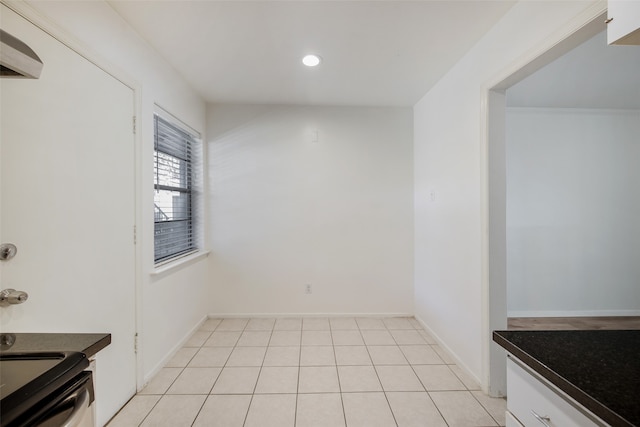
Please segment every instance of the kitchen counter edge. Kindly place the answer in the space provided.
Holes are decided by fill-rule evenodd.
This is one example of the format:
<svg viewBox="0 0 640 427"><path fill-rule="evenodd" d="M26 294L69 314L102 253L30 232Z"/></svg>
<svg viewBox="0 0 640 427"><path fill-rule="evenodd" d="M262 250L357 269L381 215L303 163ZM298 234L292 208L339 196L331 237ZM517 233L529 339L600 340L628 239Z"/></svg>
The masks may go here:
<svg viewBox="0 0 640 427"><path fill-rule="evenodd" d="M111 343L111 333L17 333L1 332L2 338L0 348L1 353L45 352L56 351L63 351L84 353L88 359L92 357ZM13 341L12 345L5 344L8 339Z"/></svg>
<svg viewBox="0 0 640 427"><path fill-rule="evenodd" d="M519 332L514 330L507 331L493 331L493 340L507 351L518 359L528 367L565 393L570 397L607 423L613 426L625 426L634 427L634 424L630 423L623 417L563 377L561 373L555 371L547 366L543 361L538 359L525 351L517 345L510 341L503 333L512 334ZM555 331L536 331L553 333Z"/></svg>

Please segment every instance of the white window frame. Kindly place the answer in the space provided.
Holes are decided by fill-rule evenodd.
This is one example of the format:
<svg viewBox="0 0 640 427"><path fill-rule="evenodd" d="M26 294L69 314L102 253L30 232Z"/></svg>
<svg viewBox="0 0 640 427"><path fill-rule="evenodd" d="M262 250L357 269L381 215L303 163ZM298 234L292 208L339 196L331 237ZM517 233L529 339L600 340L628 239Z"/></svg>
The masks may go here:
<svg viewBox="0 0 640 427"><path fill-rule="evenodd" d="M198 253L202 251L202 212L201 205L202 183L202 143L199 133L171 114L156 106L154 113L154 246L154 265L156 269L179 260L187 260L197 257ZM178 248L172 253L158 256L157 238L158 224L169 221L157 221L159 213L156 197L159 191L167 191L172 190L159 184L158 175L158 167L156 153L158 151L166 153L171 150L158 150L159 146L158 131L159 119L162 126L175 129L181 134L188 136L190 146L190 158L181 160L188 160L191 164L187 187L188 195L188 218L176 221L176 223L186 221L188 231L182 236L183 240L177 244L183 248Z"/></svg>

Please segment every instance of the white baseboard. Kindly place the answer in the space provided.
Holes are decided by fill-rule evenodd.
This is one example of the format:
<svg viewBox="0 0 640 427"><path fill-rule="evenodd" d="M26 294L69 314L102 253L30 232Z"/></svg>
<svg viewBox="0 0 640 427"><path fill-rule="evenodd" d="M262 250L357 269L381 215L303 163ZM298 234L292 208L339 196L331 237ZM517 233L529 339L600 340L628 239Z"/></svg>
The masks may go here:
<svg viewBox="0 0 640 427"><path fill-rule="evenodd" d="M561 311L508 311L507 316L511 318L516 317L525 317L523 318L532 317L617 317L640 316L640 310L563 310Z"/></svg>
<svg viewBox="0 0 640 427"><path fill-rule="evenodd" d="M159 361L153 369L145 373L144 378L144 382L142 386L138 388L138 391L142 390L149 382L175 355L186 343L190 338L204 323L208 318L208 316L204 316L185 336L182 340L181 340L174 346L171 349L164 358Z"/></svg>
<svg viewBox="0 0 640 427"><path fill-rule="evenodd" d="M437 343L440 347L450 355L460 369L472 379L484 390L484 386L480 380L467 366L447 344L420 318L418 316L414 316L419 323L429 334Z"/></svg>
<svg viewBox="0 0 640 427"><path fill-rule="evenodd" d="M207 317L211 319L216 318L307 318L328 317L332 318L341 317L414 317L414 315L409 313L210 313Z"/></svg>

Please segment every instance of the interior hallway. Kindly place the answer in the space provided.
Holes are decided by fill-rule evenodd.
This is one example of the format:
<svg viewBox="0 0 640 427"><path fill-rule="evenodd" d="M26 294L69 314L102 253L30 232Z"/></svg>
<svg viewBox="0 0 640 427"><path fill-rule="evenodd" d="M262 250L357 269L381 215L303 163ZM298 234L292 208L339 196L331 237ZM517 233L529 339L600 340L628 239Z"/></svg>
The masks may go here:
<svg viewBox="0 0 640 427"><path fill-rule="evenodd" d="M125 406L110 423L109 427L140 426L309 427L313 426L340 427L403 427L407 426L456 427L504 426L505 399L487 397L476 383L465 374L414 318L228 318L207 320L152 381Z"/></svg>

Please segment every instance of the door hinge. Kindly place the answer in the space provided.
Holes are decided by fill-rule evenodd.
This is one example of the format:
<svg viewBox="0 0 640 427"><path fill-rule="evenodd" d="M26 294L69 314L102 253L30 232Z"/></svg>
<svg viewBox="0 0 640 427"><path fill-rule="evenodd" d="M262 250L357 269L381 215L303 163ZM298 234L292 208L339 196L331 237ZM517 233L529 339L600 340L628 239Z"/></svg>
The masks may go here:
<svg viewBox="0 0 640 427"><path fill-rule="evenodd" d="M132 120L133 134L136 134L137 128L137 116L133 116Z"/></svg>
<svg viewBox="0 0 640 427"><path fill-rule="evenodd" d="M133 227L133 241L134 245L137 244L137 228L135 224Z"/></svg>
<svg viewBox="0 0 640 427"><path fill-rule="evenodd" d="M135 333L134 338L134 353L137 354L138 352L138 333Z"/></svg>

